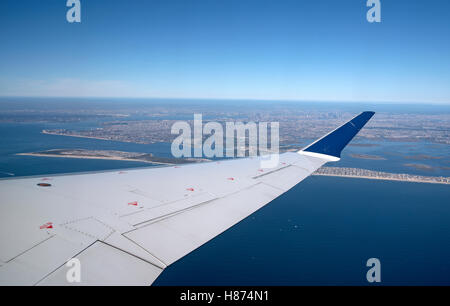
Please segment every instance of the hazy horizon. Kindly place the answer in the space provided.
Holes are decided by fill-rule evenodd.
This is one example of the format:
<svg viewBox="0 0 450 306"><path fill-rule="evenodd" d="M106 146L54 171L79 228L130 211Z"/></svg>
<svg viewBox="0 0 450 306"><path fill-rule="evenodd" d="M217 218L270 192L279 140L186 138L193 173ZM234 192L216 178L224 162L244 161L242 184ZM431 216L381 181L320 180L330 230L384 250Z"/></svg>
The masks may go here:
<svg viewBox="0 0 450 306"><path fill-rule="evenodd" d="M148 101L159 100L186 101L217 101L254 102L271 103L269 102L278 103L325 103L336 104L340 103L374 105L378 104L385 105L402 105L445 106L450 106L450 102L409 101L368 101L346 100L315 100L311 99L307 100L271 99L234 98L222 98L184 97L129 97L125 96L121 97L107 96L18 96L0 96L0 103L6 99L48 99L55 100L59 99L64 100L107 100L113 101L118 100Z"/></svg>

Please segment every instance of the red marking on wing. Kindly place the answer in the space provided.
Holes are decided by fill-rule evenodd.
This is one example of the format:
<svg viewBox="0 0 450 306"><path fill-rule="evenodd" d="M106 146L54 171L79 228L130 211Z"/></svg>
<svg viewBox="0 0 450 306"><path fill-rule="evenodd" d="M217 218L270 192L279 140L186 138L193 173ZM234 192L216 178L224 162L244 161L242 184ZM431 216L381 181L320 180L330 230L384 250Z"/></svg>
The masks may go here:
<svg viewBox="0 0 450 306"><path fill-rule="evenodd" d="M41 187L49 187L52 185L48 183L38 183L37 185Z"/></svg>
<svg viewBox="0 0 450 306"><path fill-rule="evenodd" d="M128 205L137 206L138 204L138 202L136 201L132 201L134 202L129 202Z"/></svg>
<svg viewBox="0 0 450 306"><path fill-rule="evenodd" d="M178 166L174 166L174 168L181 168Z"/></svg>
<svg viewBox="0 0 450 306"><path fill-rule="evenodd" d="M48 222L44 224L39 227L41 229L49 229L53 228L52 224L53 224L52 222Z"/></svg>
<svg viewBox="0 0 450 306"><path fill-rule="evenodd" d="M264 172L264 170L262 169L257 170L260 172Z"/></svg>
<svg viewBox="0 0 450 306"><path fill-rule="evenodd" d="M185 190L192 191L193 193L194 189L195 188L188 188Z"/></svg>
<svg viewBox="0 0 450 306"><path fill-rule="evenodd" d="M235 178L232 177L228 178L228 180L234 181L234 179Z"/></svg>
<svg viewBox="0 0 450 306"><path fill-rule="evenodd" d="M48 181L53 179L49 178L45 177L46 178L42 178L41 181Z"/></svg>
<svg viewBox="0 0 450 306"><path fill-rule="evenodd" d="M126 174L128 172L122 171L121 171L117 174Z"/></svg>

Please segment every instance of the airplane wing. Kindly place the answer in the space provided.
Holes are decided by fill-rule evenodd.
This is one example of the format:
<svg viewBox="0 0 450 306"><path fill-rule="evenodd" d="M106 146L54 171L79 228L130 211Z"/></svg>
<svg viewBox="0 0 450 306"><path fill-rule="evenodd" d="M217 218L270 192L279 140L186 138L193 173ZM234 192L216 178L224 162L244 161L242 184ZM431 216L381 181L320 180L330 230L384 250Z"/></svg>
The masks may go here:
<svg viewBox="0 0 450 306"><path fill-rule="evenodd" d="M300 151L280 154L278 166L268 169L261 168L261 157L248 158L175 166L94 173L8 179L0 181L0 285L150 285L166 267L221 233L293 187L328 161L339 160L341 151L375 113L363 112L342 126ZM72 273L77 264L71 258L76 258L79 263L81 282L73 282Z"/></svg>

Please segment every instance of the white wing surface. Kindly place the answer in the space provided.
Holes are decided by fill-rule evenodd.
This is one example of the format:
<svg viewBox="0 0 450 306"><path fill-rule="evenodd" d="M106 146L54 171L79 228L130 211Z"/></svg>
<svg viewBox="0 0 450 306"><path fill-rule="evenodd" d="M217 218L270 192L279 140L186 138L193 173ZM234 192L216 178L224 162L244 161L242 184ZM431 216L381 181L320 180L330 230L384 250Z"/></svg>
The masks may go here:
<svg viewBox="0 0 450 306"><path fill-rule="evenodd" d="M276 168L262 169L259 157L178 166L95 173L9 179L0 181L0 285L150 285L166 267L221 233L293 187L328 161L339 160L341 151L372 116L374 112L365 112L301 151L281 154ZM77 267L72 258L80 261L81 282L71 282L72 271Z"/></svg>

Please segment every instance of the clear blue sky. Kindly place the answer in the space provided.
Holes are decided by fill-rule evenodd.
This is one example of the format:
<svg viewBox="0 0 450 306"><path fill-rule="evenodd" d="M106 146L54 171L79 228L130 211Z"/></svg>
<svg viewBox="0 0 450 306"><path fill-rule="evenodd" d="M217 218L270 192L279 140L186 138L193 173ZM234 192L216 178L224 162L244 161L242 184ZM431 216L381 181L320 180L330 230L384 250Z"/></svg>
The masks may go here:
<svg viewBox="0 0 450 306"><path fill-rule="evenodd" d="M222 0L165 0L131 1L81 0L81 24L71 24L66 21L66 0L1 0L0 5L0 96L57 96L231 98L347 101L437 102L450 104L450 1L446 0L381 0L382 22L370 24L366 20L366 0L310 0L306 1Z"/></svg>

